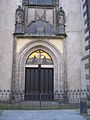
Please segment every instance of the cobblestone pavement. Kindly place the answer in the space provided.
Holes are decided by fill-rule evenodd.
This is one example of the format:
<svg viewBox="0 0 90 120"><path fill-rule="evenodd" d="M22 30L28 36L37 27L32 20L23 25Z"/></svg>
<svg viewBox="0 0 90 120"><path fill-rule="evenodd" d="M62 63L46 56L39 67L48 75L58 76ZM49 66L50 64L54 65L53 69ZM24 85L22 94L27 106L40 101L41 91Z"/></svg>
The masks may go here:
<svg viewBox="0 0 90 120"><path fill-rule="evenodd" d="M0 120L85 120L85 118L84 118L77 113L76 111L72 110L52 110L54 111L48 110L42 111L38 111L34 110L36 111L4 111L0 117Z"/></svg>

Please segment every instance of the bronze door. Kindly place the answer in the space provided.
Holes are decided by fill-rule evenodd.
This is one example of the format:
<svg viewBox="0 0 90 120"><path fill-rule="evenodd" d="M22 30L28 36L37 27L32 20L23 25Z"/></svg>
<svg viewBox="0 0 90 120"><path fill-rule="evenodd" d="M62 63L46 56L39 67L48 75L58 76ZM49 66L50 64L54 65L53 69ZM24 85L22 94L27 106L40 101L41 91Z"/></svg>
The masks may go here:
<svg viewBox="0 0 90 120"><path fill-rule="evenodd" d="M39 99L39 95L42 94L42 99L50 99L46 96L49 96L44 94L48 94L52 92L53 92L54 86L54 82L53 77L54 73L53 68L26 68L25 75L26 73L25 82L25 94L27 94L26 100L27 99ZM33 97L30 97L31 96Z"/></svg>

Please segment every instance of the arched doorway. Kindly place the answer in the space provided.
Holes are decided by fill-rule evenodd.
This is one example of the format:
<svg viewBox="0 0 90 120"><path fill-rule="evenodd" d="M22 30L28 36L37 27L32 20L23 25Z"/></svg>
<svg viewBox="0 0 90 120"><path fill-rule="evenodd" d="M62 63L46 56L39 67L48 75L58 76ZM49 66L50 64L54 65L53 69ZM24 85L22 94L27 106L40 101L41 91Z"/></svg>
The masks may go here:
<svg viewBox="0 0 90 120"><path fill-rule="evenodd" d="M25 92L26 94L30 94L32 93L32 97L31 98L30 95L29 96L29 97L27 96L26 95L26 100L29 99L37 99L39 98L40 100L39 95L40 94L42 93L42 98L45 99L53 98L51 95L49 98L49 94L53 93L54 89L54 74L53 61L51 57L48 53L41 49L39 49L31 53L28 57L26 61L25 76ZM47 94L46 96L44 95Z"/></svg>
<svg viewBox="0 0 90 120"><path fill-rule="evenodd" d="M42 64L41 67L42 69L44 66L44 70L46 67L47 69L52 68L53 68L53 86L54 84L53 89L53 91L59 91L64 89L64 79L63 75L64 75L63 73L64 69L64 65L63 54L61 53L60 52L53 44L48 41L40 40L34 40L36 41L31 41L29 42L25 45L24 45L17 55L16 58L17 58L16 61L16 66L15 70L17 70L13 73L15 74L15 78L13 75L13 81L12 88L15 88L13 89L18 90L25 91L26 87L25 89L25 79L26 69L29 68L35 67L38 68L38 64L26 64L26 62L29 56L35 51L40 50L38 49L45 51L51 58L53 62L52 66L51 64L49 65L50 64L46 65L48 64Z"/></svg>

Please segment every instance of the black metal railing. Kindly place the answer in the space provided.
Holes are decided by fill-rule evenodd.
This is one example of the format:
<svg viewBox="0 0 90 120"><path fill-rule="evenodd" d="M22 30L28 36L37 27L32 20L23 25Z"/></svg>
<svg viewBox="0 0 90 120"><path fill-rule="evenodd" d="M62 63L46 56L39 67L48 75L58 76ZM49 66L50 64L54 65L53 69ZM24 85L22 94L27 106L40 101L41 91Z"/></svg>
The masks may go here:
<svg viewBox="0 0 90 120"><path fill-rule="evenodd" d="M31 110L48 109L50 110L55 109L80 109L80 105L82 105L81 108L83 108L83 103L85 106L85 104L89 105L86 107L90 107L89 103L90 99L90 91L84 90L74 90L60 91L50 92L52 91L44 92L40 92L36 91L38 92L33 91L25 93L27 92L23 91L14 91L4 90L0 90L0 110Z"/></svg>

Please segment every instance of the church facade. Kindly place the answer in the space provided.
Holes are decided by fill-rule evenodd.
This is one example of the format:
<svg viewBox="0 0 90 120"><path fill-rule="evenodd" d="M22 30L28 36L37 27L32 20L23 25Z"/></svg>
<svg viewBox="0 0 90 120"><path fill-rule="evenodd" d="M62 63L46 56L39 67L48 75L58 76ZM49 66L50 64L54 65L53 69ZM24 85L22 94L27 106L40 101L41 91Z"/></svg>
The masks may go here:
<svg viewBox="0 0 90 120"><path fill-rule="evenodd" d="M56 91L72 89L81 89L87 86L83 87L84 82L82 82L81 75L81 60L83 55L82 52L82 37L83 39L82 24L83 20L80 18L82 18L81 4L79 0L42 0L10 0L6 2L0 0L0 13L1 17L0 28L0 56L1 61L0 64L0 89L5 90L24 90L27 94L27 92L36 91L43 92Z"/></svg>

